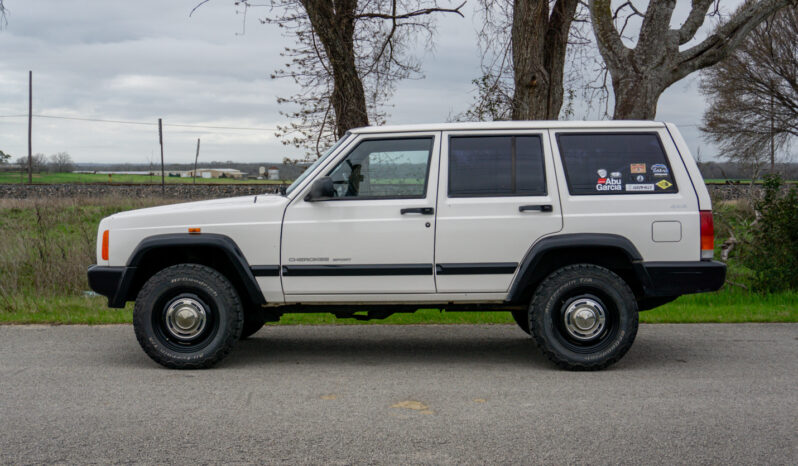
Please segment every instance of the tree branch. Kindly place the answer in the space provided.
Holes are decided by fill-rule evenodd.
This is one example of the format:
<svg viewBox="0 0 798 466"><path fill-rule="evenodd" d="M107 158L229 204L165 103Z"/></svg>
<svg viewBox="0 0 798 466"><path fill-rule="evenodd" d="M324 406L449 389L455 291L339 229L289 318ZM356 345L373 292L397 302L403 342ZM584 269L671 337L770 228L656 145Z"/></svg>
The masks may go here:
<svg viewBox="0 0 798 466"><path fill-rule="evenodd" d="M679 56L679 63L673 71L674 79L678 80L694 71L713 65L725 57L729 51L739 45L749 32L770 15L781 8L789 4L798 4L797 0L762 0L757 2L750 2L745 4L734 14L730 20L716 29L716 31L699 44L681 52Z"/></svg>
<svg viewBox="0 0 798 466"><path fill-rule="evenodd" d="M694 36L700 27L703 25L709 8L715 0L693 0L691 9L688 17L678 31L679 33L679 45L682 45L690 41Z"/></svg>
<svg viewBox="0 0 798 466"><path fill-rule="evenodd" d="M611 0L590 0L589 7L592 19L593 27L599 48L603 51L602 55L608 60L613 61L613 66L617 66L622 58L630 51L622 42L619 34L614 25L611 7Z"/></svg>
<svg viewBox="0 0 798 466"><path fill-rule="evenodd" d="M417 16L428 15L436 12L455 13L463 17L465 17L460 10L466 3L465 1L455 8L429 8L417 10L397 15L395 12L393 14L375 13L362 13L354 15L354 19L373 18L396 20L409 18Z"/></svg>

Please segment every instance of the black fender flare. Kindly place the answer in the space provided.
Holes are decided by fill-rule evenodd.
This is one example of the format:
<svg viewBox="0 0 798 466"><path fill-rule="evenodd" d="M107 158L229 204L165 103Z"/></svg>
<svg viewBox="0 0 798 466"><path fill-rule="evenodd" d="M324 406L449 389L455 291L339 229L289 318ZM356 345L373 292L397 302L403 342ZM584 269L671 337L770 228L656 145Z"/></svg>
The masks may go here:
<svg viewBox="0 0 798 466"><path fill-rule="evenodd" d="M588 233L576 233L574 234L563 234L544 237L534 244L529 250L522 261L511 285L506 301L515 302L520 298L524 291L525 285L529 282L541 260L546 253L559 249L588 248L593 248L597 247L617 249L624 253L639 275L640 272L642 257L638 250L630 240L620 235L612 234Z"/></svg>
<svg viewBox="0 0 798 466"><path fill-rule="evenodd" d="M129 258L123 278L115 298L116 302L121 299L122 306L128 297L128 293L136 275L137 270L145 256L154 250L178 247L201 247L212 248L222 251L231 264L234 271L248 296L246 297L253 303L259 305L266 303L264 296L246 259L234 240L226 235L207 233L198 234L180 233L152 235L144 239L138 244Z"/></svg>

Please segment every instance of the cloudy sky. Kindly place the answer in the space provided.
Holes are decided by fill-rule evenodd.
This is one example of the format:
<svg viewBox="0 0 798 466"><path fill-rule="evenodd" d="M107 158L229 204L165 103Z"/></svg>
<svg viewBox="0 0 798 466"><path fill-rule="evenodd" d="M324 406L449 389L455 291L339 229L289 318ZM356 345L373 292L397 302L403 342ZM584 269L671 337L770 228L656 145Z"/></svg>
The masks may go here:
<svg viewBox="0 0 798 466"><path fill-rule="evenodd" d="M34 71L34 114L148 123L139 125L38 118L34 119L33 151L50 154L67 150L77 162L126 162L145 163L159 159L156 119L164 118L167 162L192 162L197 138L202 138L201 160L232 160L246 162L279 161L286 156L300 156L300 151L282 145L269 129L287 123L276 103L277 96L290 96L295 90L290 81L269 79L270 73L284 62L278 53L292 42L274 25L261 25L256 18L267 11L250 10L244 35L242 18L231 0L213 0L188 17L198 0L138 1L76 0L6 0L8 26L0 32L0 149L17 157L27 154L27 119L13 116L27 114L27 70ZM439 19L436 47L432 52L419 47L425 78L400 82L390 105L388 124L439 122L466 109L475 94L470 81L480 75L480 59L475 32L479 27L475 0L468 0L464 19L452 15ZM694 76L672 86L660 99L657 118L679 124L694 153L700 147L702 158L713 158L716 149L702 140L697 129L705 106ZM690 1L681 0L673 20L677 24L686 14ZM259 130L188 128L169 124L254 128ZM722 2L728 10L739 2L731 0ZM577 118L597 117L580 111Z"/></svg>

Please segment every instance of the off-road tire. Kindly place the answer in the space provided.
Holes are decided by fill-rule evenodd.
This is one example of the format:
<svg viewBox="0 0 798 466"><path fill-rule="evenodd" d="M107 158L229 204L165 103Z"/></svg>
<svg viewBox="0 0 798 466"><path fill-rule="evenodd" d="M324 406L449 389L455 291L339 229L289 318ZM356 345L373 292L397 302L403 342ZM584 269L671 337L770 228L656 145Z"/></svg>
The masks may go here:
<svg viewBox="0 0 798 466"><path fill-rule="evenodd" d="M166 367L176 369L199 369L211 367L227 356L241 335L244 318L242 305L234 286L219 272L209 267L196 264L180 264L163 269L151 277L140 290L135 302L133 321L136 337L143 350L156 362ZM197 335L197 340L187 343L179 341L170 335L165 322L166 306L182 297L191 297L204 305L207 312L205 331Z"/></svg>
<svg viewBox="0 0 798 466"><path fill-rule="evenodd" d="M564 267L553 272L538 286L529 308L529 319L530 329L536 344L546 357L560 367L569 370L599 370L614 364L628 351L634 341L638 327L638 313L636 299L628 284L619 276L606 268L590 264L577 264ZM573 340L564 328L564 313L568 304L584 296L589 296L601 302L606 308L606 333L593 344Z"/></svg>
<svg viewBox="0 0 798 466"><path fill-rule="evenodd" d="M529 314L528 310L514 310L516 311L511 311L511 315L521 330L523 330L526 334L531 335L529 324Z"/></svg>
<svg viewBox="0 0 798 466"><path fill-rule="evenodd" d="M244 321L240 339L245 339L251 336L260 330L264 325L267 320L266 313L261 309L248 309L244 314Z"/></svg>

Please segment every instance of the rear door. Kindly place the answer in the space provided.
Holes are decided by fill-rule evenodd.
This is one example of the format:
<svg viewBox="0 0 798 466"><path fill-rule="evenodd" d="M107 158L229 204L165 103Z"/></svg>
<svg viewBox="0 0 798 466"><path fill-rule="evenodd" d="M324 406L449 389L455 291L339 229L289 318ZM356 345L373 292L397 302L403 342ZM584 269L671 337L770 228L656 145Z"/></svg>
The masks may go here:
<svg viewBox="0 0 798 466"><path fill-rule="evenodd" d="M286 209L283 225L281 259L282 282L287 301L314 301L389 300L394 294L435 293L433 266L436 187L439 145L437 131L386 135L362 135L322 173L332 178L337 196L329 200L306 202L307 187Z"/></svg>
<svg viewBox="0 0 798 466"><path fill-rule="evenodd" d="M502 292L507 291L520 262L533 243L541 237L562 230L562 220L556 177L554 172L547 131L522 130L518 131L452 131L443 133L439 185L435 254L437 289L439 293L462 292Z"/></svg>

